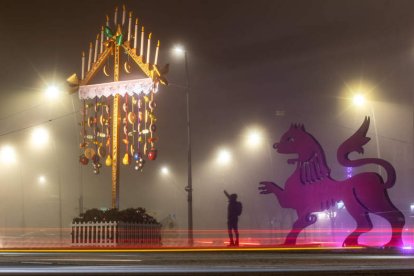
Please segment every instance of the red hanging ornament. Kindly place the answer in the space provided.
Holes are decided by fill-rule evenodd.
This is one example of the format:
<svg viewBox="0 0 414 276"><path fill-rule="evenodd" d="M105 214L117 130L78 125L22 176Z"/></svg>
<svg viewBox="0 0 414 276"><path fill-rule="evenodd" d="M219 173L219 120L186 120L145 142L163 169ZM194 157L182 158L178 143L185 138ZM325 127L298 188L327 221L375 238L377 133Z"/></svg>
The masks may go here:
<svg viewBox="0 0 414 276"><path fill-rule="evenodd" d="M148 155L148 159L153 161L154 160L157 158L157 150L155 148L151 148L150 151L149 150L147 157Z"/></svg>

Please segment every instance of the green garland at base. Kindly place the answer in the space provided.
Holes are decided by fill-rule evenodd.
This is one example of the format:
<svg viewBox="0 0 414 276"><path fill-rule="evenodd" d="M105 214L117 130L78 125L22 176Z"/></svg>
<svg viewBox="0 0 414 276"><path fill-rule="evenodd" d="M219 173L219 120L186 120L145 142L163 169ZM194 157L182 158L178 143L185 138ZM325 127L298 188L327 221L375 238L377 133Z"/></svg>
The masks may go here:
<svg viewBox="0 0 414 276"><path fill-rule="evenodd" d="M144 208L138 207L140 208L129 208L124 210L112 209L105 210L105 211L94 208L86 211L79 216L73 219L73 223L98 222L107 222L111 221L116 222L137 223L150 224L159 224L155 218L147 214Z"/></svg>

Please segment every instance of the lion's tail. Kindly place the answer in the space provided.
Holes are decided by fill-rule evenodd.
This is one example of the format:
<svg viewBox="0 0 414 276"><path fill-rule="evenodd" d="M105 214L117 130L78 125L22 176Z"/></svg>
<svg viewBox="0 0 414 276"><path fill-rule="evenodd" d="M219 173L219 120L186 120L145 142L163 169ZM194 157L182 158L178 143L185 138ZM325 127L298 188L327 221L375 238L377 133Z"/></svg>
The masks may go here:
<svg viewBox="0 0 414 276"><path fill-rule="evenodd" d="M369 142L370 138L366 136L369 127L370 121L370 117L365 117L364 121L361 126L354 134L341 144L337 151L337 159L340 164L346 167L357 167L369 164L374 164L379 165L383 167L387 173L387 180L384 184L385 188L390 188L395 184L396 178L396 173L394 167L388 162L382 159L376 158L367 158L355 160L350 160L348 155L354 151L363 154L364 152L363 146Z"/></svg>

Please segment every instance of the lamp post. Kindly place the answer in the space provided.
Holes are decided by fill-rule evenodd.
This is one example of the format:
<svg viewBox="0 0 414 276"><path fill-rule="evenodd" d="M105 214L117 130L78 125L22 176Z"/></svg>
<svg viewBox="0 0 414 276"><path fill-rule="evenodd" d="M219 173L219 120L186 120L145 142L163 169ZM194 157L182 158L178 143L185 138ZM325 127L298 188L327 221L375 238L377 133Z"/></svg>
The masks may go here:
<svg viewBox="0 0 414 276"><path fill-rule="evenodd" d="M189 92L190 88L189 83L189 75L188 64L187 51L183 48L178 46L173 49L176 54L184 55L186 82L185 90L186 94L186 105L187 127L187 186L184 188L187 193L188 211L188 245L192 247L194 243L193 236L193 219L192 196L192 190L193 192L192 183L192 172L191 149L191 136L190 113L190 103Z"/></svg>
<svg viewBox="0 0 414 276"><path fill-rule="evenodd" d="M60 169L58 160L56 160L57 171L58 193L59 203L58 210L59 230L59 234L60 242L62 242L63 234L63 228L62 219L63 215L62 202L62 185L61 180ZM44 145L48 143L50 137L48 132L44 129L38 129L33 132L32 137L32 144ZM60 87L54 84L49 84L46 88L44 92L44 97L49 101L55 101L59 100L61 93ZM54 152L57 159L56 137L53 137L52 143ZM53 126L50 127L54 128Z"/></svg>

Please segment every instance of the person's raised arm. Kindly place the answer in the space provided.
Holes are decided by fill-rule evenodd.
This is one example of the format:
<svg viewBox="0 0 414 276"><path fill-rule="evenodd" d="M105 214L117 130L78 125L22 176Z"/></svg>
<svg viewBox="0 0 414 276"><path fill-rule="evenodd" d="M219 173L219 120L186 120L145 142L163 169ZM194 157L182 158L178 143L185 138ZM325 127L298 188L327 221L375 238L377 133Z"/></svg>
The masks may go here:
<svg viewBox="0 0 414 276"><path fill-rule="evenodd" d="M230 196L226 190L224 190L224 193L229 200L230 198Z"/></svg>

